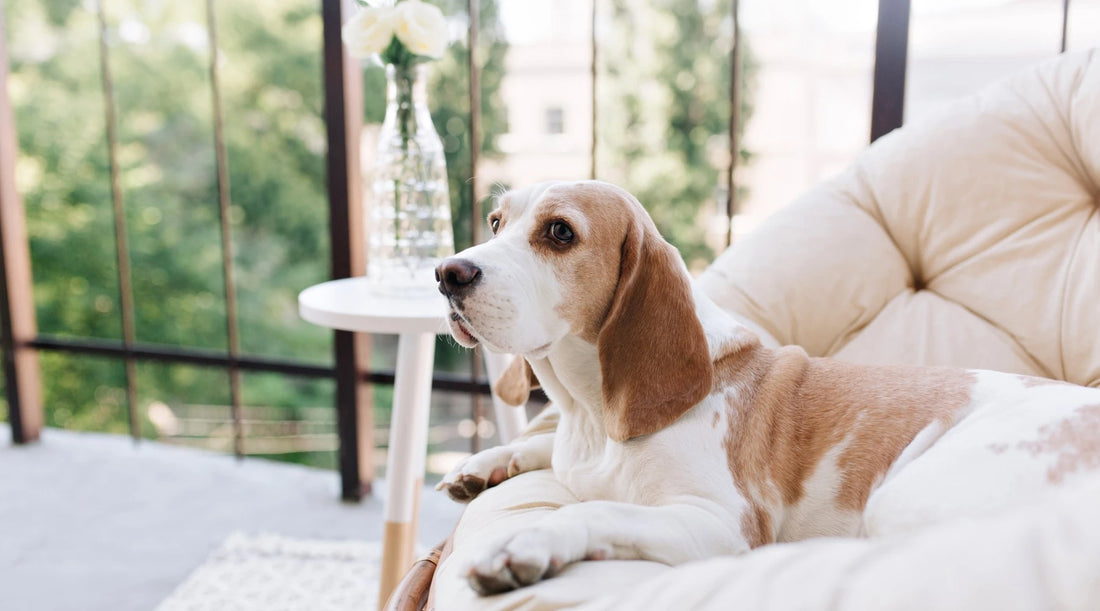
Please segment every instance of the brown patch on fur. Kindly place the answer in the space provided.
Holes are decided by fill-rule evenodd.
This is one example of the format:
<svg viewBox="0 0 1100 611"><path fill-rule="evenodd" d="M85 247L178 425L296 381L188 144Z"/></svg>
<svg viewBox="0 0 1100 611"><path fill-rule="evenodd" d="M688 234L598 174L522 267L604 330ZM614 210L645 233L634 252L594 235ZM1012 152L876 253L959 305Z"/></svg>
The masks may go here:
<svg viewBox="0 0 1100 611"><path fill-rule="evenodd" d="M619 442L653 433L672 423L706 396L711 388L711 363L703 329L697 317L689 279L676 249L663 240L642 205L626 191L607 184L592 181L555 185L546 191L538 203L537 223L531 237L533 246L546 258L553 261L558 283L567 290L557 312L571 324L571 333L597 345L602 377L605 427L610 438ZM539 247L544 226L555 219L570 220L576 237L567 249L549 243Z"/></svg>
<svg viewBox="0 0 1100 611"><path fill-rule="evenodd" d="M532 390L539 387L538 380L529 364L523 356L516 356L499 378L493 385L493 392L506 403L513 406L521 406L525 404Z"/></svg>
<svg viewBox="0 0 1100 611"><path fill-rule="evenodd" d="M920 430L936 420L951 422L954 412L969 403L973 374L959 370L912 367L866 366L809 357L801 348L791 346L771 351L755 340L742 343L715 363L718 385L736 387L726 442L731 474L750 500L771 506L796 504L804 495L804 485L829 450L849 438L836 463L841 476L835 502L841 509L862 510L873 487Z"/></svg>
<svg viewBox="0 0 1100 611"><path fill-rule="evenodd" d="M712 366L705 334L696 314L689 278L677 251L661 238L651 220L638 203L633 199L635 211L621 248L619 281L597 339L604 404L604 424L610 439L624 441L656 432L674 422L708 395L712 386Z"/></svg>
<svg viewBox="0 0 1100 611"><path fill-rule="evenodd" d="M712 428L716 428L718 426L720 419L720 415L717 411L713 414L712 423Z"/></svg>
<svg viewBox="0 0 1100 611"><path fill-rule="evenodd" d="M1043 454L1058 454L1057 462L1047 471L1048 481L1054 484L1061 483L1067 474L1084 469L1100 469L1100 404L1079 407L1073 415L1056 424L1047 425L1040 428L1036 440L1018 442L1014 448L1028 452L1035 456ZM990 450L999 454L1010 450L1010 445L998 443L989 445Z"/></svg>
<svg viewBox="0 0 1100 611"><path fill-rule="evenodd" d="M774 541L774 537L771 516L763 506L758 503L750 501L750 507L742 514L741 523L741 531L751 548L756 548Z"/></svg>
<svg viewBox="0 0 1100 611"><path fill-rule="evenodd" d="M600 330L611 306L611 301L620 277L620 265L625 229L632 224L632 212L620 195L597 183L580 183L575 185L559 186L548 190L538 212L538 221L530 238L533 248L544 256L559 262L553 267L559 284L566 291L556 311L571 324L571 333L593 344L597 343ZM564 218L574 228L575 236L572 248L564 249L551 245L543 238L548 222ZM583 215L583 219L569 218Z"/></svg>

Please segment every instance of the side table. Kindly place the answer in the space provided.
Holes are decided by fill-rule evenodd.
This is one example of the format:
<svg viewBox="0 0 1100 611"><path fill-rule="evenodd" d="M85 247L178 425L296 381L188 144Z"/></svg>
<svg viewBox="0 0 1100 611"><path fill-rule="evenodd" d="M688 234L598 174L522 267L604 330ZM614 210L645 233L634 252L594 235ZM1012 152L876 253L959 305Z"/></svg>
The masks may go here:
<svg viewBox="0 0 1100 611"><path fill-rule="evenodd" d="M437 334L446 334L446 301L438 294L412 298L383 296L369 292L365 277L357 277L326 282L306 288L298 297L300 317L309 322L334 329L357 332L398 335L393 402L386 473L387 494L384 503L383 549L378 608L382 608L404 573L412 564L416 534L418 498L424 479L430 398L434 360L434 339ZM507 442L516 436L526 424L526 416L523 410L505 404L493 396L494 409L502 441ZM495 380L507 364L508 355L498 355L483 351L490 379Z"/></svg>

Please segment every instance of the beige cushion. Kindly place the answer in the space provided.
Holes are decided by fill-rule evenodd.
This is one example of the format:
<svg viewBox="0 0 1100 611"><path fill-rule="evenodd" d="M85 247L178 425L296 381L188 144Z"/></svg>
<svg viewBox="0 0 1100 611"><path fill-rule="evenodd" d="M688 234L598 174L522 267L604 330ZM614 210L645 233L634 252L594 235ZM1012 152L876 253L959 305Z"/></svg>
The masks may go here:
<svg viewBox="0 0 1100 611"><path fill-rule="evenodd" d="M1100 528L1095 527L1096 507L1100 507L1100 481L1064 492L1057 499L985 520L963 520L937 525L917 535L870 540L832 538L769 546L749 554L686 564L592 600L577 611L662 610L751 610L840 609L852 611L923 610L949 611L1062 609L1071 610L1097 609L1100 602Z"/></svg>
<svg viewBox="0 0 1100 611"><path fill-rule="evenodd" d="M1094 52L1067 56L1032 68L880 140L843 174L807 193L721 256L698 281L721 306L750 319L781 343L802 345L810 352L860 362L932 364L983 368L1042 375L1100 387L1100 55ZM440 565L434 587L439 609L555 609L605 595L593 608L667 609L724 608L740 600L764 601L778 584L795 589L805 575L818 576L813 591L832 601L851 579L893 575L910 608L928 608L942 602L944 580L963 580L947 590L965 603L970 578L977 592L996 594L980 576L963 570L979 561L997 561L1005 570L997 579L1031 585L1036 599L1017 603L1029 608L1049 607L1068 590L1100 605L1100 593L1074 590L1082 582L1069 579L1044 589L1044 566L1080 551L1081 540L1096 546L1100 523L1073 513L1082 501L1097 506L1098 490L1056 506L1006 515L969 539L949 524L902 542L809 542L766 548L743 556L674 569L646 562L585 562L572 566L560 577L508 594L479 600L465 584L464 571L483 542L510 534L573 497L545 471L517 477L473 501L456 531L454 554ZM1066 512L1066 530L1050 541L1042 517ZM897 568L908 564L936 569L910 575ZM732 580L733 569L752 577ZM1034 562L1036 550L1042 551L1043 564Z"/></svg>
<svg viewBox="0 0 1100 611"><path fill-rule="evenodd" d="M812 354L862 362L917 363L987 368L1053 377L1085 385L1100 386L1100 217L1100 62L1095 52L1069 56L1036 67L879 140L846 172L801 197L721 256L699 280L721 306L754 319L783 344L801 344Z"/></svg>

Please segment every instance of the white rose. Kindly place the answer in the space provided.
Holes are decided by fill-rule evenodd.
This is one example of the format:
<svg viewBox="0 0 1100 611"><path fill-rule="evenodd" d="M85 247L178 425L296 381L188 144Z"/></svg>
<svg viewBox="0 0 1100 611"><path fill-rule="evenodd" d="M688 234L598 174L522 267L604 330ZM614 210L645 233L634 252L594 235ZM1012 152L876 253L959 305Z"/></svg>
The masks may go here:
<svg viewBox="0 0 1100 611"><path fill-rule="evenodd" d="M397 4L395 8L396 18L396 36L413 54L434 58L441 57L447 45L448 33L446 20L438 7L418 0L407 0Z"/></svg>
<svg viewBox="0 0 1100 611"><path fill-rule="evenodd" d="M347 21L342 29L342 38L348 49L350 55L354 57L363 58L383 52L389 45L395 33L396 21L395 11L389 7L370 7L363 10Z"/></svg>

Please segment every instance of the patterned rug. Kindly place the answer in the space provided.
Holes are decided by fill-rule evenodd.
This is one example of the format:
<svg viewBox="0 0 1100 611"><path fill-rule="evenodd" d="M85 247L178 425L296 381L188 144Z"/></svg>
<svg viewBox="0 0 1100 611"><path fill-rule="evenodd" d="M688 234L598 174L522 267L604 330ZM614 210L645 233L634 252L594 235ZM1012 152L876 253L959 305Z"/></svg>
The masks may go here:
<svg viewBox="0 0 1100 611"><path fill-rule="evenodd" d="M234 533L165 600L157 607L158 611L251 611L346 610L369 611L376 608L381 550L381 544L374 542L333 541L293 539L277 535Z"/></svg>

